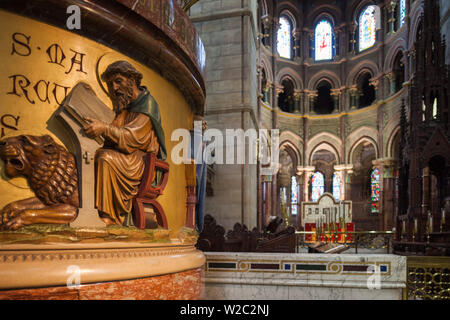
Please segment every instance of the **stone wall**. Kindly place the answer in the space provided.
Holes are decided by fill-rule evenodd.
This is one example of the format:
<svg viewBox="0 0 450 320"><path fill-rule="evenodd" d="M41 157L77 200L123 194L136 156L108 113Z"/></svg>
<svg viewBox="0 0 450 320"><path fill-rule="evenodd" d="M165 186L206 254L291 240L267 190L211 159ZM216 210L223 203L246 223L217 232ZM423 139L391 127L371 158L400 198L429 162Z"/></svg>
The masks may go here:
<svg viewBox="0 0 450 320"><path fill-rule="evenodd" d="M218 129L225 135L225 129L257 129L258 125L256 121L257 99L258 89L256 63L256 14L257 0L206 0L198 3L191 8L189 14L197 29L205 47L206 55L206 97L205 118L208 123L208 127ZM257 175L256 164L214 164L215 175L213 186L214 196L206 198L206 206L205 213L211 214L227 229L231 229L236 222L244 223L250 228L255 227L257 222L257 192ZM226 156L227 145L223 156Z"/></svg>

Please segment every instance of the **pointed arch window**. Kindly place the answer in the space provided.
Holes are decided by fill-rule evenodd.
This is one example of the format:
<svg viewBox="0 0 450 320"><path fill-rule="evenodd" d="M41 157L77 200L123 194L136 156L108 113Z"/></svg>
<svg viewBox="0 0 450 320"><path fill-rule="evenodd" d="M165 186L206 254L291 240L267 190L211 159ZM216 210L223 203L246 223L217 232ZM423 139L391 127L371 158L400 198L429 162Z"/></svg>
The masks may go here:
<svg viewBox="0 0 450 320"><path fill-rule="evenodd" d="M291 49L292 37L292 25L290 20L285 16L281 16L279 22L279 28L277 34L277 50L280 56L284 58L291 59L291 55L292 47Z"/></svg>
<svg viewBox="0 0 450 320"><path fill-rule="evenodd" d="M400 27L402 26L405 21L406 13L406 0L400 0Z"/></svg>
<svg viewBox="0 0 450 320"><path fill-rule="evenodd" d="M377 7L373 5L367 7L361 14L359 18L359 51L365 50L371 47L375 44L376 38L376 16L375 12Z"/></svg>
<svg viewBox="0 0 450 320"><path fill-rule="evenodd" d="M298 211L298 195L299 197L298 190L298 185L297 180L295 176L292 176L291 179L291 215L297 215Z"/></svg>
<svg viewBox="0 0 450 320"><path fill-rule="evenodd" d="M371 212L376 214L379 213L379 199L380 185L379 187L380 179L380 172L378 168L376 168L372 170L371 175Z"/></svg>
<svg viewBox="0 0 450 320"><path fill-rule="evenodd" d="M333 176L333 187L332 185L333 196L336 201L340 201L341 197L341 181L340 176L336 173L334 173Z"/></svg>
<svg viewBox="0 0 450 320"><path fill-rule="evenodd" d="M317 201L324 192L324 175L320 172L318 171L313 174L311 182L312 187L311 196L311 200L315 202Z"/></svg>
<svg viewBox="0 0 450 320"><path fill-rule="evenodd" d="M317 23L315 30L315 61L325 60L329 60L333 59L333 34L332 27L331 23L327 20L324 19Z"/></svg>

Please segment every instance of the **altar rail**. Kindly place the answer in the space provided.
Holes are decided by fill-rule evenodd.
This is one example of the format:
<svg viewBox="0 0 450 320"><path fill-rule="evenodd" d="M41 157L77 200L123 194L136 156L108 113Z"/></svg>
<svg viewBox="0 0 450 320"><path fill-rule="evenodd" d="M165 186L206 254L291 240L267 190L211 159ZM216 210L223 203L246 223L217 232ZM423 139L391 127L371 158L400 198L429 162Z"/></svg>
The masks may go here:
<svg viewBox="0 0 450 320"><path fill-rule="evenodd" d="M343 235L344 242L338 241L351 247L355 249L355 253L358 253L358 248L362 248L374 250L377 249L386 249L386 253L389 254L393 239L396 234L392 231L358 231L336 232L318 234L314 231L296 231L296 243L297 253L299 247L306 247L308 243L304 240L306 235L315 235L319 238L325 238L327 242L338 242L334 239L339 239L341 235Z"/></svg>
<svg viewBox="0 0 450 320"><path fill-rule="evenodd" d="M430 256L407 256L407 286L404 293L404 300L450 300L450 257Z"/></svg>

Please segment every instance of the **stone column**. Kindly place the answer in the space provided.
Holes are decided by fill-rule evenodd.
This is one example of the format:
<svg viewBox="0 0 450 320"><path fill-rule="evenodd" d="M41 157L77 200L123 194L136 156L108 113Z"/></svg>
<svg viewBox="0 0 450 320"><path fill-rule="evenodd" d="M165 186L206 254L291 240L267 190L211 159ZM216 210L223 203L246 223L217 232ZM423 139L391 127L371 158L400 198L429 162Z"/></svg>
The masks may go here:
<svg viewBox="0 0 450 320"><path fill-rule="evenodd" d="M316 99L318 95L317 91L307 91L309 105L308 106L308 110L310 114L314 114L314 106Z"/></svg>
<svg viewBox="0 0 450 320"><path fill-rule="evenodd" d="M271 22L270 17L266 15L267 16L262 17L263 30L262 31L262 43L266 46L270 46L272 41L271 40L270 33L271 35L270 28L272 23Z"/></svg>
<svg viewBox="0 0 450 320"><path fill-rule="evenodd" d="M263 196L264 198L262 199L263 203L263 209L262 226L266 226L268 219L272 214L272 204L271 206L272 198L272 189L271 184L272 180L272 176L264 175L262 177L262 181L261 181L263 189L266 192L263 192Z"/></svg>
<svg viewBox="0 0 450 320"><path fill-rule="evenodd" d="M310 30L309 32L308 30L308 37L309 43L308 47L309 51L308 57L312 59L314 59L315 52L314 39L314 32Z"/></svg>
<svg viewBox="0 0 450 320"><path fill-rule="evenodd" d="M340 37L341 39L342 30L340 27L336 27L334 30L333 48L334 50L334 60L337 60L341 54Z"/></svg>
<svg viewBox="0 0 450 320"><path fill-rule="evenodd" d="M271 36L272 34L270 43L272 46L272 52L274 55L279 57L279 55L277 49L277 43L278 39L277 38L277 34L279 26L279 19L277 18L273 18L271 26L272 26L271 34Z"/></svg>
<svg viewBox="0 0 450 320"><path fill-rule="evenodd" d="M290 198L291 192L290 188L291 180L291 176L286 172L280 172L280 170L277 176L277 187L279 196L277 200L277 208L280 208L280 212L281 216L285 221L288 225L289 223L290 211L290 204L291 196ZM286 200L284 201L282 198L282 189L286 190L285 191Z"/></svg>
<svg viewBox="0 0 450 320"><path fill-rule="evenodd" d="M350 164L350 165L341 164L339 165L335 165L334 168L334 172L339 175L341 183L341 189L340 200L350 200L351 198L347 194L347 190L349 187L347 184L348 175L353 172L352 170L354 165Z"/></svg>
<svg viewBox="0 0 450 320"><path fill-rule="evenodd" d="M264 102L269 104L270 102L270 90L271 90L273 86L272 83L269 82L268 81L263 89L263 100Z"/></svg>
<svg viewBox="0 0 450 320"><path fill-rule="evenodd" d="M353 166L351 165L349 168L344 171L345 179L344 183L345 185L345 198L343 199L350 200L351 200L351 186L353 174L353 169L352 171Z"/></svg>
<svg viewBox="0 0 450 320"><path fill-rule="evenodd" d="M334 104L333 114L334 113L338 113L340 110L339 102L340 100L340 89L331 89L331 94Z"/></svg>
<svg viewBox="0 0 450 320"><path fill-rule="evenodd" d="M351 36L349 42L350 42L350 46L351 48L350 53L355 54L356 54L356 36L357 24L353 22L350 24L350 28Z"/></svg>
<svg viewBox="0 0 450 320"><path fill-rule="evenodd" d="M387 6L388 14L388 22L389 30L388 34L394 34L395 32L395 20L396 22L395 13L395 8L397 5L397 1L392 0Z"/></svg>
<svg viewBox="0 0 450 320"><path fill-rule="evenodd" d="M357 109L358 104L358 100L359 94L358 89L356 85L353 85L353 86L349 88L350 100L350 109Z"/></svg>
<svg viewBox="0 0 450 320"><path fill-rule="evenodd" d="M292 34L294 42L293 49L293 58L300 58L301 54L300 47L301 49L300 43L301 35L301 31L300 29L296 29Z"/></svg>
<svg viewBox="0 0 450 320"><path fill-rule="evenodd" d="M299 229L301 225L302 227L303 215L304 213L301 211L302 207L302 202L306 201L304 197L304 190L306 185L305 181L304 172L300 169L303 167L299 166L297 167L298 195L298 208L297 225L297 229Z"/></svg>
<svg viewBox="0 0 450 320"><path fill-rule="evenodd" d="M395 76L394 72L390 71L392 72L390 72L386 74L386 79L387 77L388 82L387 82L389 86L389 95L391 95L395 93Z"/></svg>
<svg viewBox="0 0 450 320"><path fill-rule="evenodd" d="M311 177L314 173L315 167L311 166L298 166L297 169L297 174L301 176L302 176L303 180L302 184L303 186L303 195L302 201L310 201L309 190L309 184Z"/></svg>
<svg viewBox="0 0 450 320"><path fill-rule="evenodd" d="M395 186L397 167L397 160L393 158L385 158L381 163L383 169L383 173L382 192L381 197L383 200L380 207L380 212L384 213L383 214L384 220L384 230L391 230L395 225Z"/></svg>
<svg viewBox="0 0 450 320"><path fill-rule="evenodd" d="M301 105L302 91L298 90L294 90L294 103L295 101L294 108L294 113L299 113L301 112L300 107Z"/></svg>
<svg viewBox="0 0 450 320"><path fill-rule="evenodd" d="M375 98L377 101L382 99L381 98L378 88L379 90L379 80L378 78L374 78L369 80L369 84L373 86L375 90Z"/></svg>
<svg viewBox="0 0 450 320"><path fill-rule="evenodd" d="M275 109L279 109L278 102L278 98L280 93L284 92L284 87L278 84L274 84L273 88L274 96L274 101L273 108Z"/></svg>

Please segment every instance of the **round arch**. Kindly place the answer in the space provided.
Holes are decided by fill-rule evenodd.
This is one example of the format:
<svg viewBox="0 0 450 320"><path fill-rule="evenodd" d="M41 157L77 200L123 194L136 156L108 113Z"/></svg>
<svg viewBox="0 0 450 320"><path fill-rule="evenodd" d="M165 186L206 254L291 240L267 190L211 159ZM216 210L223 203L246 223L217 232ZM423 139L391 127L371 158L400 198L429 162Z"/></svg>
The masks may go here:
<svg viewBox="0 0 450 320"><path fill-rule="evenodd" d="M350 72L346 80L346 85L349 87L355 84L358 78L362 73L367 72L371 73L372 77L378 76L379 72L379 68L377 64L372 61L368 60L364 60L357 64Z"/></svg>
<svg viewBox="0 0 450 320"><path fill-rule="evenodd" d="M317 86L322 80L326 80L330 82L332 86L333 90L341 87L341 85L340 78L333 72L326 70L324 70L319 72L312 77L308 83L308 90L315 90Z"/></svg>
<svg viewBox="0 0 450 320"><path fill-rule="evenodd" d="M333 154L335 158L337 163L340 163L340 159L338 150L332 144L328 142L321 142L321 143L315 146L312 150L309 156L309 163L311 164L315 153L320 150L323 150L328 151Z"/></svg>
<svg viewBox="0 0 450 320"><path fill-rule="evenodd" d="M337 163L341 163L342 159L341 154L340 156L339 150L341 150L342 142L340 138L330 133L326 132L322 132L317 134L308 141L307 148L305 152L305 161L305 165L310 165L312 157L313 151L320 150L316 148L323 144L328 144L325 147L332 151L336 158Z"/></svg>
<svg viewBox="0 0 450 320"><path fill-rule="evenodd" d="M394 158L398 155L395 155L393 151L394 151L395 145L396 142L399 137L400 133L400 126L396 126L389 136L386 144L386 148L385 153L386 157L390 158Z"/></svg>
<svg viewBox="0 0 450 320"><path fill-rule="evenodd" d="M394 43L389 50L386 56L385 57L383 71L386 72L392 70L395 59L400 51L404 56L405 49L406 47L406 43L404 39L398 38Z"/></svg>
<svg viewBox="0 0 450 320"><path fill-rule="evenodd" d="M281 83L284 79L288 77L294 83L295 87L295 89L299 89L303 88L303 84L301 79L298 74L295 70L289 67L286 67L281 69L278 73L276 77L276 81L277 83Z"/></svg>
<svg viewBox="0 0 450 320"><path fill-rule="evenodd" d="M311 28L315 25L322 15L326 15L330 17L332 21L334 26L335 26L343 21L343 14L340 7L327 4L323 4L316 7L309 13L307 17L305 17L305 25L310 26Z"/></svg>
<svg viewBox="0 0 450 320"><path fill-rule="evenodd" d="M410 15L410 30L408 40L408 49L410 49L413 47L416 40L416 36L419 26L421 20L421 16L423 12L423 6L419 4L416 5L411 7L409 17Z"/></svg>
<svg viewBox="0 0 450 320"><path fill-rule="evenodd" d="M379 158L379 153L378 146L375 140L374 141L371 137L365 136L363 136L354 143L351 147L348 154L348 159L349 163L353 163L353 159L355 150L359 147L358 146L364 143L369 143L374 147L375 153L375 159Z"/></svg>
<svg viewBox="0 0 450 320"><path fill-rule="evenodd" d="M378 139L378 131L374 128L364 126L359 128L354 131L347 137L346 142L346 146L351 146L346 150L348 150L346 158L346 163L350 163L352 154L353 150L354 152L354 147L358 145L363 139L365 139L373 144L375 148L377 159L380 153L377 141Z"/></svg>
<svg viewBox="0 0 450 320"><path fill-rule="evenodd" d="M263 70L265 68L267 81L271 82L269 83L274 83L273 73L272 70L271 65L267 58L263 55L261 55L260 65Z"/></svg>
<svg viewBox="0 0 450 320"><path fill-rule="evenodd" d="M290 144L298 157L298 159L303 159L301 150L303 150L303 146L304 144L303 139L296 134L288 130L281 132L280 136L279 137L280 143L280 147L285 144Z"/></svg>

